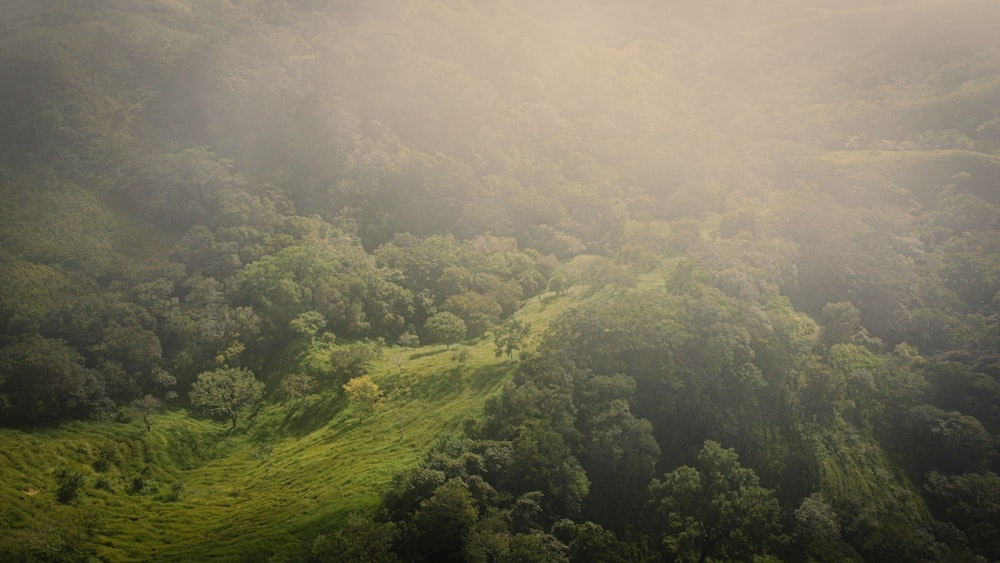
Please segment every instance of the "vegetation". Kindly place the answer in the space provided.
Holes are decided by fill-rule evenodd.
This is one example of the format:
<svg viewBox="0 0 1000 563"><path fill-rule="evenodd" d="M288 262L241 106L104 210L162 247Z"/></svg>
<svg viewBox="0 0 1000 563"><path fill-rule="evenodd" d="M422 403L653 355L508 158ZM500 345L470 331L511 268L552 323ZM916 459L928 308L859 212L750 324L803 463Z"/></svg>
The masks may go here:
<svg viewBox="0 0 1000 563"><path fill-rule="evenodd" d="M251 371L245 369L231 368L222 368L200 374L191 389L190 395L191 403L196 406L206 408L212 413L223 414L229 418L234 429L236 427L238 416L241 412L252 406L262 398L263 383L259 381Z"/></svg>
<svg viewBox="0 0 1000 563"><path fill-rule="evenodd" d="M745 6L703 2L385 2L110 0L99 2L14 2L0 13L0 448L0 559L18 561L988 561L1000 559L1000 195L1000 49L995 40L1000 7L972 0L825 2L770 0Z"/></svg>

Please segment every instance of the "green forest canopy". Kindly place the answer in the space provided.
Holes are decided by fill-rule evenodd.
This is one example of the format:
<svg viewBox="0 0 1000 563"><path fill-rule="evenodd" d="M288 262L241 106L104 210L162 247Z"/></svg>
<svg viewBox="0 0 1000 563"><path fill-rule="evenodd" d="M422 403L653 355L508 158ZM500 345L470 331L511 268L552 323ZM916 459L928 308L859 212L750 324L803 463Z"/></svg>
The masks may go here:
<svg viewBox="0 0 1000 563"><path fill-rule="evenodd" d="M81 419L95 426L203 405L226 415L235 441L281 423L260 414L283 409L285 421L332 417L345 408L341 386L394 355L396 380L378 380L388 411L448 397L457 381L423 362L440 341L456 370L495 370L506 382L462 412L464 433L443 439L349 518L306 524L238 556L370 560L729 560L763 556L789 561L999 559L1000 433L1000 47L995 40L1000 6L978 0L693 2L434 1L392 2L17 1L0 17L0 424L30 433ZM101 532L73 520L40 522L35 507L12 512L3 527L16 533L0 547L26 560L98 556ZM109 453L84 469L51 470L52 503L93 511L94 497L76 494L117 466L132 495L148 491L156 464L126 476L124 460ZM254 392L238 403L199 400L213 374L238 374ZM55 556L22 539L61 525L74 531ZM709 494L731 500L738 491L760 509L746 514L703 504ZM517 345L500 346L510 327L518 327Z"/></svg>

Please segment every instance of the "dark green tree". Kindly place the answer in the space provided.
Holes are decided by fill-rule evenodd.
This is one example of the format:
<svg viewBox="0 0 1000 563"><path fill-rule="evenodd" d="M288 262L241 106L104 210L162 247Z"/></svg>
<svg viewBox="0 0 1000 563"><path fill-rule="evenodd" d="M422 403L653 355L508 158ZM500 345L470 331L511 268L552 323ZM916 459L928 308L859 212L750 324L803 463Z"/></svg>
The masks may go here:
<svg viewBox="0 0 1000 563"><path fill-rule="evenodd" d="M467 331L465 321L453 314L448 312L442 312L436 314L426 321L424 328L430 340L432 341L445 343L449 350L450 346L464 339Z"/></svg>
<svg viewBox="0 0 1000 563"><path fill-rule="evenodd" d="M761 486L754 471L741 465L735 450L722 448L717 442L706 441L698 456L696 468L684 466L664 475L664 479L654 481L651 487L656 509L662 520L662 546L670 558L680 561L733 560L751 560L754 555L768 555L782 543L779 505L772 491Z"/></svg>
<svg viewBox="0 0 1000 563"><path fill-rule="evenodd" d="M955 525L965 533L974 550L983 556L992 560L1000 559L1000 476L991 472L948 475L933 472L928 475L926 489L930 497L930 505L936 516Z"/></svg>
<svg viewBox="0 0 1000 563"><path fill-rule="evenodd" d="M414 540L419 553L429 561L463 561L463 553L466 539L479 517L479 512L468 486L459 479L451 479L435 489L431 497L422 502L412 518L415 535Z"/></svg>
<svg viewBox="0 0 1000 563"><path fill-rule="evenodd" d="M493 338L495 346L495 354L497 358L505 355L510 359L514 352L522 348L531 331L531 324L527 322L516 319L511 319L493 329Z"/></svg>
<svg viewBox="0 0 1000 563"><path fill-rule="evenodd" d="M382 523L374 521L369 517L352 513L348 518L344 525L332 532L319 535L313 543L309 559L310 563L351 563L363 561L369 563L392 563L400 561L399 557L392 551L393 543L400 535L395 523Z"/></svg>
<svg viewBox="0 0 1000 563"><path fill-rule="evenodd" d="M0 401L6 407L0 411L0 417L12 423L40 423L72 418L84 418L111 406L103 383L94 371L84 367L84 358L64 341L33 335L22 340L13 342L0 348Z"/></svg>
<svg viewBox="0 0 1000 563"><path fill-rule="evenodd" d="M315 342L315 337L326 325L326 320L322 314L316 311L306 311L296 316L290 323L290 328L296 332L308 338L311 344Z"/></svg>
<svg viewBox="0 0 1000 563"><path fill-rule="evenodd" d="M336 381L345 381L349 379L363 376L368 370L371 364L381 356L382 349L379 343L370 341L359 341L347 344L331 346L329 355L332 366L332 374Z"/></svg>

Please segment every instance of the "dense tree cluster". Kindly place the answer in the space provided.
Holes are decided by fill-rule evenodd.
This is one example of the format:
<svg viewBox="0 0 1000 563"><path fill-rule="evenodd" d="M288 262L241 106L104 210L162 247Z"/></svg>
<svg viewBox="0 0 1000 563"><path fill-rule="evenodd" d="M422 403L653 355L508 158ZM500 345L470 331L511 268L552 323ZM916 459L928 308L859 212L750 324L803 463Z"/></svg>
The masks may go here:
<svg viewBox="0 0 1000 563"><path fill-rule="evenodd" d="M519 550L530 544L549 560L749 560L758 555L787 560L875 560L901 553L908 559L957 557L967 550L992 558L995 549L984 538L995 531L990 503L968 505L969 486L991 496L997 491L987 482L998 471L995 438L975 416L937 406L940 398L929 383L939 370L960 370L951 362L929 363L904 344L892 350L873 336L854 343L850 333L863 334L850 307L830 307L830 331L840 330L837 344L814 323L773 290L752 300L732 297L703 281L714 277L696 266L683 285L672 279L673 291L632 290L612 296L599 294L555 322L538 352L521 361L507 389L488 405L486 420L468 425L465 437L443 440L418 468L400 475L384 497L381 521L396 523L395 552L404 560L518 560ZM864 449L888 452L905 469L906 479L891 475L887 461L864 460ZM980 516L977 525L966 519L971 510Z"/></svg>
<svg viewBox="0 0 1000 563"><path fill-rule="evenodd" d="M434 561L978 560L1000 558L1000 236L997 6L973 0L906 2L682 2L568 3L563 1L397 2L51 0L4 7L0 23L0 417L2 425L32 426L132 412L151 430L152 415L163 407L196 406L233 425L262 400L286 401L290 413L318 390L348 396L373 413L390 397L366 373L387 346L440 345L487 338L510 382L462 436L446 437L384 493L377 515L353 517L314 539L315 560ZM549 290L551 301L578 303L536 332L521 306ZM57 472L58 500L71 503L81 483L76 472Z"/></svg>

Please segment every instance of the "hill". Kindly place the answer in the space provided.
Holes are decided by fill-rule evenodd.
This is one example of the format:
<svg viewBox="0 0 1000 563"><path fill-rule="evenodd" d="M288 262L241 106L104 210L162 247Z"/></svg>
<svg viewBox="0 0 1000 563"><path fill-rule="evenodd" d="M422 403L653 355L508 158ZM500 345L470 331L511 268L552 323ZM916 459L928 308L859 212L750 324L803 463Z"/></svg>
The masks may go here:
<svg viewBox="0 0 1000 563"><path fill-rule="evenodd" d="M5 458L1 552L15 560L668 560L958 560L995 559L1000 436L1000 226L997 4L982 0L599 3L421 0L410 2L52 1L13 4L0 15L0 438Z"/></svg>

